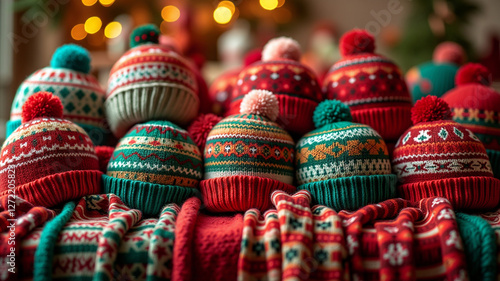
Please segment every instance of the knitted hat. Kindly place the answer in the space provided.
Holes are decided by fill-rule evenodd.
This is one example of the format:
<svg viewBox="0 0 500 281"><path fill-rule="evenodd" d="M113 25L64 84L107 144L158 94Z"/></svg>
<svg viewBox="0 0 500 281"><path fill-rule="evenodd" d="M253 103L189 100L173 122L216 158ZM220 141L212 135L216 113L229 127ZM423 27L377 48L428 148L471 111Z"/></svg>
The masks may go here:
<svg viewBox="0 0 500 281"><path fill-rule="evenodd" d="M129 128L138 123L151 120L168 120L181 125L186 124L197 115L199 104L197 79L195 75L186 61L169 47L158 45L158 38L159 30L153 25L147 25L136 28L131 35L130 42L131 49L124 54L115 64L111 70L109 79L105 104L108 121L112 132L118 137L123 136Z"/></svg>
<svg viewBox="0 0 500 281"><path fill-rule="evenodd" d="M99 163L91 140L84 130L70 121L62 119L63 107L59 98L48 92L39 92L29 97L22 108L22 124L8 137L2 147L0 157L0 195L14 194L35 205L53 207L63 202L79 198L82 196L100 193L102 172L99 171Z"/></svg>
<svg viewBox="0 0 500 281"><path fill-rule="evenodd" d="M22 106L30 96L40 91L45 91L50 92L59 97L63 105L63 115L64 119L74 122L84 129L91 138L95 145L102 145L107 143L110 132L106 122L104 108L105 92L101 87L95 77L89 74L91 58L87 50L77 45L71 44L60 46L53 54L50 66L36 71L27 78L19 87L15 96L11 109L11 117L7 124L7 137L18 127L21 125L22 112Z"/></svg>
<svg viewBox="0 0 500 281"><path fill-rule="evenodd" d="M406 131L397 142L393 155L393 168L398 177L399 183L398 189L399 195L408 200L417 201L423 198L436 196L448 198L456 208L465 209L488 209L496 207L500 200L500 180L494 178L485 148L478 138L467 128L453 121L448 120L451 113L447 103L441 99L434 96L427 96L418 101L412 111L412 120L415 125Z"/></svg>
<svg viewBox="0 0 500 281"><path fill-rule="evenodd" d="M349 106L351 110L353 121L368 125L374 129L386 140L395 140L411 125L410 112L412 103L405 82L397 65L386 58L374 53L375 45L374 38L364 30L353 30L343 35L340 41L342 59L333 65L323 81L323 90L327 99L337 99Z"/></svg>
<svg viewBox="0 0 500 281"><path fill-rule="evenodd" d="M300 47L296 41L290 38L280 37L269 41L262 50L262 60L254 63L246 67L240 72L237 83L233 90L231 104L227 115L238 114L240 109L240 105L245 95L254 89L260 89L273 92L276 96L279 102L279 116L277 121L286 130L292 133L301 135L313 129L312 114L317 104L323 99L319 83L313 71L299 62L301 54Z"/></svg>
<svg viewBox="0 0 500 281"><path fill-rule="evenodd" d="M366 125L351 122L352 117L348 106L337 100L326 100L319 104L314 113L314 121L317 129L305 135L297 144L296 173L298 189L303 190L308 190L311 194L315 203L328 206L337 210L354 210L371 203L375 203L395 197L396 176L391 173L391 166L387 148L384 141L376 131Z"/></svg>
<svg viewBox="0 0 500 281"><path fill-rule="evenodd" d="M453 120L459 123L464 127L472 131L483 143L485 147L491 163L494 176L500 180L500 94L490 87L491 83L491 74L483 65L471 63L462 67L457 74L456 79L457 87L444 95L443 98L449 105L453 113Z"/></svg>
<svg viewBox="0 0 500 281"><path fill-rule="evenodd" d="M209 97L212 103L212 112L213 112L219 115L224 115L228 109L231 101L231 95L234 87L238 79L238 76L241 70L240 68L236 68L238 69L233 69L226 72L221 75L214 80L209 88Z"/></svg>
<svg viewBox="0 0 500 281"><path fill-rule="evenodd" d="M414 102L423 97L431 94L440 97L455 86L455 75L459 67L465 61L465 52L461 46L452 42L443 42L437 46L434 52L433 61L424 63L414 67L409 70L405 77L409 87Z"/></svg>
<svg viewBox="0 0 500 281"><path fill-rule="evenodd" d="M251 208L258 208L264 210L271 206L270 195L275 190L294 191L293 181L294 169L293 165L294 153L294 142L290 135L275 123L279 111L277 97L270 92L262 90L254 90L245 96L241 105L241 114L229 116L215 125L208 135L204 151L204 180L199 183L203 199L207 209L214 212L245 211ZM201 130L196 134L204 134Z"/></svg>
<svg viewBox="0 0 500 281"><path fill-rule="evenodd" d="M136 125L120 140L108 164L107 175L103 176L105 193L113 193L119 196L127 206L140 210L149 216L158 215L164 205L168 203L182 203L197 192L196 188L202 176L202 164L201 153L186 131L169 121L151 121Z"/></svg>

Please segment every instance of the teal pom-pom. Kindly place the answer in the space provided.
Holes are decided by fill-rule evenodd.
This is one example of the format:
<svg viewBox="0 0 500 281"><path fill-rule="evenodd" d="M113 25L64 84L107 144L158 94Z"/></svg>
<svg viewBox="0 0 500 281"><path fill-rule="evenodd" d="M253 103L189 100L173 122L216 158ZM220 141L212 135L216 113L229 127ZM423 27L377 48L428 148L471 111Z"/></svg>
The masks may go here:
<svg viewBox="0 0 500 281"><path fill-rule="evenodd" d="M91 61L89 52L84 48L78 45L72 44L68 44L60 47L55 51L52 57L51 62L51 66L54 68L63 68L70 69L81 72L86 73L90 73L90 61Z"/></svg>
<svg viewBox="0 0 500 281"><path fill-rule="evenodd" d="M144 25L140 26L133 30L133 31L130 37L130 47L133 48L140 45L149 43L158 44L159 42L159 37L160 31L156 26L152 24L147 24L149 25Z"/></svg>
<svg viewBox="0 0 500 281"><path fill-rule="evenodd" d="M349 107L343 103L337 100L325 100L318 105L315 110L313 116L313 120L317 129L324 126L330 124L343 121L352 121L352 116Z"/></svg>

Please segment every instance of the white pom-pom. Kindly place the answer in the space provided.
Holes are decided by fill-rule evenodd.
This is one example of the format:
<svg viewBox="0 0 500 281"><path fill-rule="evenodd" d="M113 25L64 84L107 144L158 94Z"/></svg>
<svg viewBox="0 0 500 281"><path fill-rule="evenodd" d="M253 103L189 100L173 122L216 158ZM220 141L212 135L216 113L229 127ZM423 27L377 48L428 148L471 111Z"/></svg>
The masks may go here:
<svg viewBox="0 0 500 281"><path fill-rule="evenodd" d="M264 47L262 51L262 61L268 61L284 59L288 59L296 61L300 61L301 55L300 46L297 41L291 38L285 37L279 37L270 40Z"/></svg>
<svg viewBox="0 0 500 281"><path fill-rule="evenodd" d="M272 92L264 90L253 90L246 94L240 106L240 113L245 114L253 114L262 116L267 118L272 121L276 120L279 114L279 105L278 101L276 97Z"/></svg>

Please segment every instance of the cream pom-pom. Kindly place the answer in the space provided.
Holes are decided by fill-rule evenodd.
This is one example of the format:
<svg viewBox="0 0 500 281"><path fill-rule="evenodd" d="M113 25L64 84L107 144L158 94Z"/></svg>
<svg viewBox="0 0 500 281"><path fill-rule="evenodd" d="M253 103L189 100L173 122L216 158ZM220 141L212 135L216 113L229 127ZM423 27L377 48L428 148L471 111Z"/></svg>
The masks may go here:
<svg viewBox="0 0 500 281"><path fill-rule="evenodd" d="M253 114L262 116L267 118L272 121L276 121L279 114L279 104L276 96L272 92L264 90L253 90L246 94L240 106L240 113L245 114Z"/></svg>
<svg viewBox="0 0 500 281"><path fill-rule="evenodd" d="M268 61L284 59L288 59L296 61L299 61L301 57L301 53L300 46L297 41L291 38L287 37L279 37L270 40L264 47L262 51L262 61Z"/></svg>

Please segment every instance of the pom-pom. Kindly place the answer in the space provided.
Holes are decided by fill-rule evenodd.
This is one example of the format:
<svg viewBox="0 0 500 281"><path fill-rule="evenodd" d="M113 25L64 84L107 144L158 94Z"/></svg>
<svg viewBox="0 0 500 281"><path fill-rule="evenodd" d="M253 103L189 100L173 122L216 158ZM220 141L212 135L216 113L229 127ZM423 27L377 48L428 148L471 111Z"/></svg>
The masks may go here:
<svg viewBox="0 0 500 281"><path fill-rule="evenodd" d="M240 112L243 114L253 114L262 116L267 118L272 121L276 121L279 114L279 105L278 101L276 97L272 92L264 90L253 90L246 94L240 106Z"/></svg>
<svg viewBox="0 0 500 281"><path fill-rule="evenodd" d="M344 34L340 40L340 51L343 56L353 55L361 53L373 53L375 49L375 41L373 36L364 30L358 29L353 30L348 32Z"/></svg>
<svg viewBox="0 0 500 281"><path fill-rule="evenodd" d="M95 152L98 158L99 164L99 170L104 173L108 172L107 171L107 167L111 157L115 149L114 147L108 146L95 146Z"/></svg>
<svg viewBox="0 0 500 281"><path fill-rule="evenodd" d="M149 25L144 25L140 26L133 30L133 31L130 37L130 47L133 48L140 45L149 43L158 44L159 42L159 36L160 32L158 28L154 25L152 24L147 24Z"/></svg>
<svg viewBox="0 0 500 281"><path fill-rule="evenodd" d="M262 58L262 50L260 49L257 49L250 51L245 55L244 60L244 66L247 66L261 60Z"/></svg>
<svg viewBox="0 0 500 281"><path fill-rule="evenodd" d="M491 85L492 78L491 74L487 68L480 64L476 63L468 63L461 67L458 71L455 78L455 83L457 86L466 84L471 83L478 83L487 86Z"/></svg>
<svg viewBox="0 0 500 281"><path fill-rule="evenodd" d="M264 47L262 51L262 61L267 61L287 59L297 61L299 61L301 57L301 53L300 46L297 41L291 38L285 37L279 37L269 40L268 42Z"/></svg>
<svg viewBox="0 0 500 281"><path fill-rule="evenodd" d="M25 123L37 118L44 117L48 117L61 118L63 115L63 107L60 99L56 96L49 92L38 92L28 98L22 107L22 122Z"/></svg>
<svg viewBox="0 0 500 281"><path fill-rule="evenodd" d="M352 121L352 117L350 109L347 105L337 100L325 100L318 105L315 110L313 116L313 120L317 129L324 126L330 124L343 121Z"/></svg>
<svg viewBox="0 0 500 281"><path fill-rule="evenodd" d="M89 52L84 48L78 45L72 44L68 44L57 48L52 57L51 62L51 67L56 68L64 68L86 73L90 73L90 61L91 61Z"/></svg>
<svg viewBox="0 0 500 281"><path fill-rule="evenodd" d="M429 122L449 119L451 115L451 111L448 104L443 100L435 96L426 96L416 102L414 106L411 111L411 117L413 124L417 124L421 122Z"/></svg>
<svg viewBox="0 0 500 281"><path fill-rule="evenodd" d="M466 59L466 55L464 49L458 44L454 42L448 42L444 42L439 44L435 49L433 53L433 61L436 63L451 63L459 66L463 64Z"/></svg>
<svg viewBox="0 0 500 281"><path fill-rule="evenodd" d="M222 118L214 114L208 113L210 114L201 114L196 118L192 122L187 129L193 140L198 147L203 151L206 143L207 138L210 132L215 125L220 122Z"/></svg>

